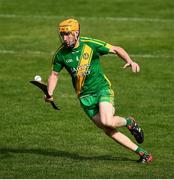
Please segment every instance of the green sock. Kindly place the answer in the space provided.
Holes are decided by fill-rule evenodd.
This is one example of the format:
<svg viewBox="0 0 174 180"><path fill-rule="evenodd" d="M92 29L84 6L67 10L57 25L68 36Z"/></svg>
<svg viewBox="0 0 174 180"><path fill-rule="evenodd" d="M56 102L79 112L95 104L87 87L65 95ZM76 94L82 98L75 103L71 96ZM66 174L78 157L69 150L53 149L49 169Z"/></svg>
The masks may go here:
<svg viewBox="0 0 174 180"><path fill-rule="evenodd" d="M126 119L126 126L128 126L132 124L132 120L128 117L124 119Z"/></svg>
<svg viewBox="0 0 174 180"><path fill-rule="evenodd" d="M141 156L141 154L143 154L148 155L147 151L140 147L139 147L134 151L137 153Z"/></svg>

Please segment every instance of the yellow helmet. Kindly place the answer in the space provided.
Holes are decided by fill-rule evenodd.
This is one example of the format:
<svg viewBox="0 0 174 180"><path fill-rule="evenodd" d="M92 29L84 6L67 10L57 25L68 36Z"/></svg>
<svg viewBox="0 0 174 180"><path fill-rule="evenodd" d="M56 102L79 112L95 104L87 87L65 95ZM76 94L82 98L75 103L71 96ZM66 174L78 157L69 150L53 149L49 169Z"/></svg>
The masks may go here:
<svg viewBox="0 0 174 180"><path fill-rule="evenodd" d="M78 21L74 19L69 19L62 21L59 25L59 32L62 33L60 32L64 32L67 33L65 32L79 31L80 30L80 26Z"/></svg>

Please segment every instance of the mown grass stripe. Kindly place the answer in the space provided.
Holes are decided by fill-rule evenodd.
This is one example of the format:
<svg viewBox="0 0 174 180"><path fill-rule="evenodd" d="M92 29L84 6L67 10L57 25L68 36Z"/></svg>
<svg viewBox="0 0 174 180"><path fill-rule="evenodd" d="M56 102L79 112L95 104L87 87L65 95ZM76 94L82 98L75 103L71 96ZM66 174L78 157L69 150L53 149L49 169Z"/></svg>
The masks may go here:
<svg viewBox="0 0 174 180"><path fill-rule="evenodd" d="M25 54L30 55L53 55L56 53L54 52L35 51L22 51L18 52L20 51L10 50L0 50L0 54L20 54L18 55L22 54L21 55ZM170 58L173 59L174 57L174 55L161 55L145 54L130 54L131 57L136 57L151 58L162 58L166 59ZM116 56L113 54L109 54L109 56Z"/></svg>
<svg viewBox="0 0 174 180"><path fill-rule="evenodd" d="M80 16L76 17L77 16L72 16L71 18L76 18L82 20L101 20L118 21L127 21L144 22L164 22L162 23L169 22L174 22L174 20L172 19L168 19L152 18L148 18L132 17L108 17L110 16L106 17L84 17ZM41 19L60 19L69 18L71 17L69 16L57 16L41 15L25 15L9 14L0 14L0 18L24 18Z"/></svg>

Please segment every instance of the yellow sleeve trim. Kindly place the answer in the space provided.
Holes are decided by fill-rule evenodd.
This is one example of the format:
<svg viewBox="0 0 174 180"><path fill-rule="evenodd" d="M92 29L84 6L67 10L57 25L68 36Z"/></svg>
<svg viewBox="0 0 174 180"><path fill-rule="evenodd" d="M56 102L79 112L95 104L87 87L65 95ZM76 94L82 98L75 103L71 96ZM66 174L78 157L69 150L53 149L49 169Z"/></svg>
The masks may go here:
<svg viewBox="0 0 174 180"><path fill-rule="evenodd" d="M113 46L112 45L108 43L102 42L101 43L94 40L88 39L83 39L82 42L91 42L105 47L109 49ZM105 43L105 44L104 45L104 43Z"/></svg>
<svg viewBox="0 0 174 180"><path fill-rule="evenodd" d="M107 43L105 46L106 47L109 49L113 48L112 47L112 45Z"/></svg>

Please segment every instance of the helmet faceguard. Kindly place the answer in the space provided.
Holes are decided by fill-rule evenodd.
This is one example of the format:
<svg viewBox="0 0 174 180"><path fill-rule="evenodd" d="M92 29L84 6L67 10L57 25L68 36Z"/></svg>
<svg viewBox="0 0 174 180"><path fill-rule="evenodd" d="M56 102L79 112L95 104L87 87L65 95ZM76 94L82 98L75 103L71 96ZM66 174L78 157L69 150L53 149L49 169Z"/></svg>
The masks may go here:
<svg viewBox="0 0 174 180"><path fill-rule="evenodd" d="M59 24L59 31L60 37L62 44L64 44L65 47L70 48L74 48L75 45L78 40L80 32L80 26L77 20L73 19L68 19L64 21ZM66 36L68 40L65 40L65 36Z"/></svg>

